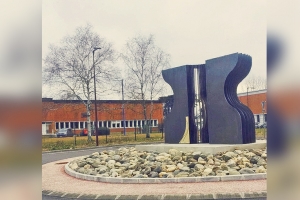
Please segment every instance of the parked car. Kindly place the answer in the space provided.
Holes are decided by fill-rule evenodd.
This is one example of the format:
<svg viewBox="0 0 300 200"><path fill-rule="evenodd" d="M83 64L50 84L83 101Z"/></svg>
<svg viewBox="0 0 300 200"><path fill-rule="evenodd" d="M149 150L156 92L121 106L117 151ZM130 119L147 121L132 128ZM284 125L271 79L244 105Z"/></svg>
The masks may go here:
<svg viewBox="0 0 300 200"><path fill-rule="evenodd" d="M72 130L73 129L67 128L63 129L59 129L56 133L57 137L72 137L74 134Z"/></svg>
<svg viewBox="0 0 300 200"><path fill-rule="evenodd" d="M88 134L88 133L87 129L83 129L80 133L80 136L87 136Z"/></svg>
<svg viewBox="0 0 300 200"><path fill-rule="evenodd" d="M262 128L267 128L267 122L264 122Z"/></svg>
<svg viewBox="0 0 300 200"><path fill-rule="evenodd" d="M261 124L259 122L255 122L255 128L260 128L259 124Z"/></svg>
<svg viewBox="0 0 300 200"><path fill-rule="evenodd" d="M256 126L258 126L258 128L267 128L267 122L262 122L264 123L260 123Z"/></svg>
<svg viewBox="0 0 300 200"><path fill-rule="evenodd" d="M99 127L98 130L98 135L110 135L110 129L106 127ZM96 131L91 132L93 133L94 136L96 132Z"/></svg>

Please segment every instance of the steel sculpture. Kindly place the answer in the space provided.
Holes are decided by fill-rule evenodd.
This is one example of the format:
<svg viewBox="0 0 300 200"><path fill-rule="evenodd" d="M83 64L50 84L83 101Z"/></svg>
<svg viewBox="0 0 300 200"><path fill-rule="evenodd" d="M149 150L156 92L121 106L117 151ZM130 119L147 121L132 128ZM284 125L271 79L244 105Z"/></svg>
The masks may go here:
<svg viewBox="0 0 300 200"><path fill-rule="evenodd" d="M214 144L243 144L255 142L255 132L254 117L252 111L246 106L240 103L236 92L238 84L247 76L250 71L252 63L251 57L244 54L236 53L208 60L203 65L187 65L165 70L162 71L163 79L173 88L174 97L172 110L167 116L164 123L165 131L165 143L197 143L200 142ZM201 119L201 124L200 128L196 127L194 110L195 102L195 96L199 96Z"/></svg>

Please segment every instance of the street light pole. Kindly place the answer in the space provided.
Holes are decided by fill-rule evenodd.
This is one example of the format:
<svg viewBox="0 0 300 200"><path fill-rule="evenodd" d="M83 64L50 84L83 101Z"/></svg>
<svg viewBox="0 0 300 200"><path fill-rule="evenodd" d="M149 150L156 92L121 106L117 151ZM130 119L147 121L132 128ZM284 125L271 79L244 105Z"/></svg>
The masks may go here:
<svg viewBox="0 0 300 200"><path fill-rule="evenodd" d="M96 80L95 67L94 56L94 52L99 49L100 49L102 48L97 48L95 47L93 51L93 60L94 76L94 94L95 98L94 102L95 112L95 124L96 140L96 146L100 145L98 143L98 122L97 111L96 96Z"/></svg>
<svg viewBox="0 0 300 200"><path fill-rule="evenodd" d="M123 133L125 137L126 133L125 120L124 102L124 87L123 78L122 81L122 109L123 123L123 129L124 133Z"/></svg>
<svg viewBox="0 0 300 200"><path fill-rule="evenodd" d="M262 107L263 119L263 130L264 140L266 138L265 135L265 125L264 127L265 119L265 115L264 117L265 113L265 108L267 101L263 101L262 103Z"/></svg>

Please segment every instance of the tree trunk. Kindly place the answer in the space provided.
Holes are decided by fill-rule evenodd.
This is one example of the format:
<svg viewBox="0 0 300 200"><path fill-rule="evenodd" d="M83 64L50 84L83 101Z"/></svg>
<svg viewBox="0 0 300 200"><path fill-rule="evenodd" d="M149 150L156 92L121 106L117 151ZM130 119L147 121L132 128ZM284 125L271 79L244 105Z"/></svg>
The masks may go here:
<svg viewBox="0 0 300 200"><path fill-rule="evenodd" d="M148 124L147 111L146 110L147 106L145 102L143 106L144 111L144 115L146 127L147 127L146 130L146 138L150 138L149 123Z"/></svg>
<svg viewBox="0 0 300 200"><path fill-rule="evenodd" d="M90 102L88 102L87 105L87 119L88 133L88 142L90 142L92 140L91 135L91 123L90 116L90 112L89 108Z"/></svg>

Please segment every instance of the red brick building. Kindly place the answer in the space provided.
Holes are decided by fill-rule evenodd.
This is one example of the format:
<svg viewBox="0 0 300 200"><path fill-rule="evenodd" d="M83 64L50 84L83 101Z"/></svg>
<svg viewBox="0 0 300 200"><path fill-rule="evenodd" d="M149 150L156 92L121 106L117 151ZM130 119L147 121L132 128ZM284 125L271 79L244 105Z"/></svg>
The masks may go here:
<svg viewBox="0 0 300 200"><path fill-rule="evenodd" d="M82 117L82 113L86 113L86 107L80 100L54 100L51 98L42 98L42 120L43 134L50 133L54 133L57 129L66 128L70 128L74 129L75 133L79 134L83 129L87 128L87 121L86 117ZM133 132L136 127L142 127L146 124L141 103L138 101L125 101L124 106L125 120L123 123L122 106L124 101L118 100L97 100L98 120L98 127L106 127L110 128L111 132L122 132L125 124L126 131ZM151 120L152 130L156 132L163 118L163 103L154 100L152 105L150 101L147 101L147 113L149 114L146 119ZM92 127L94 126L95 117L94 112L94 101L92 101L90 118ZM152 115L150 118L150 111L152 109Z"/></svg>
<svg viewBox="0 0 300 200"><path fill-rule="evenodd" d="M75 100L54 100L51 98L42 98L42 112L43 134L50 133L54 133L57 129L64 128L73 128L78 135L81 130L87 128L86 118L82 117L82 113L86 113L86 107L81 101ZM113 132L119 132L123 131L124 126L122 112L123 101L119 100L97 100L98 120L98 127L108 127ZM256 122L262 123L267 122L267 90L261 90L257 91L253 91L246 93L241 93L237 95L241 103L248 106L252 111ZM125 101L124 107L125 115L125 127L127 132L133 132L136 127L144 127L145 122L142 105L137 101ZM148 116L147 119L151 118L152 130L157 131L160 124L162 124L163 118L163 102L154 100L152 109L153 109L152 117ZM93 127L95 118L94 111L94 101L92 101L91 114L91 124ZM147 101L147 113L150 113L151 106L151 102ZM262 107L262 102L264 102L264 111Z"/></svg>
<svg viewBox="0 0 300 200"><path fill-rule="evenodd" d="M261 90L248 92L248 94L246 93L247 92L238 94L238 97L241 103L242 103L250 108L254 115L255 121L256 122L262 123L267 122L267 90L265 89L266 90ZM264 104L264 108L263 110L262 104ZM264 102L266 103L261 103Z"/></svg>

